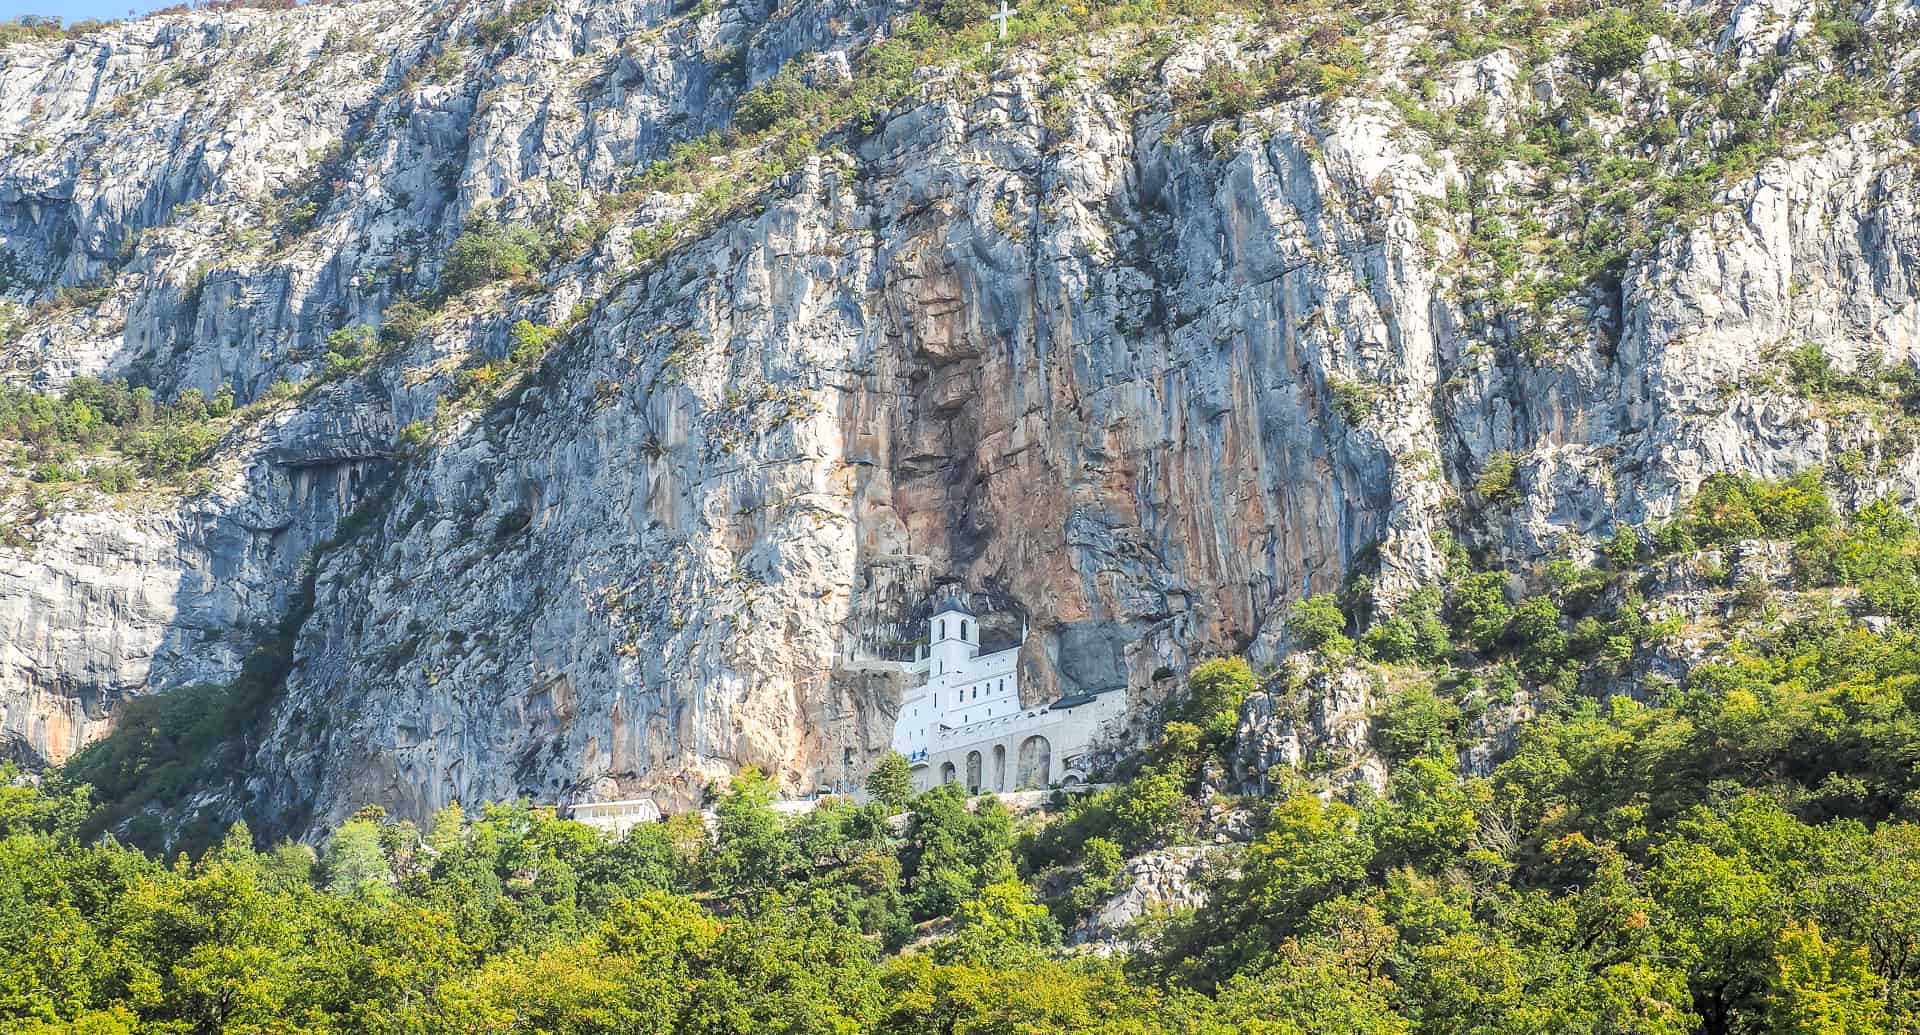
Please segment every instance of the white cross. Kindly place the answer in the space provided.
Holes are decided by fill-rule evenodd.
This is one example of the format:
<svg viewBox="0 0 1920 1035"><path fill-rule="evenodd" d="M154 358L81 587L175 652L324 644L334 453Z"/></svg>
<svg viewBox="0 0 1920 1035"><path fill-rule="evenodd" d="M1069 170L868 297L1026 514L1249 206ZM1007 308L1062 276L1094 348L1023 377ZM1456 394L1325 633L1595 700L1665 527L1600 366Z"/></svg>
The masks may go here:
<svg viewBox="0 0 1920 1035"><path fill-rule="evenodd" d="M990 16L990 20L999 22L999 39L1004 41L1007 35L1008 25L1013 12L1005 0L1001 0L999 13Z"/></svg>

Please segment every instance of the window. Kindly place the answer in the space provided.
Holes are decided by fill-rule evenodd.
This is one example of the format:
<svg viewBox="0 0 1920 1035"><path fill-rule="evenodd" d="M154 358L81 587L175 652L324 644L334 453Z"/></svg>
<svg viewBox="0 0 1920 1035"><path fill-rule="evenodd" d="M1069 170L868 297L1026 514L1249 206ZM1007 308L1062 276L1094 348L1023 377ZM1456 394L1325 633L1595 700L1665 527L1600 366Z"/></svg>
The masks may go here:
<svg viewBox="0 0 1920 1035"><path fill-rule="evenodd" d="M960 621L960 637L962 640L966 640L968 636L967 622L964 619Z"/></svg>
<svg viewBox="0 0 1920 1035"><path fill-rule="evenodd" d="M1005 678L999 680L998 687L999 692L1005 692Z"/></svg>
<svg viewBox="0 0 1920 1035"><path fill-rule="evenodd" d="M944 619L939 621L938 632L939 638L944 639L946 635L946 628Z"/></svg>

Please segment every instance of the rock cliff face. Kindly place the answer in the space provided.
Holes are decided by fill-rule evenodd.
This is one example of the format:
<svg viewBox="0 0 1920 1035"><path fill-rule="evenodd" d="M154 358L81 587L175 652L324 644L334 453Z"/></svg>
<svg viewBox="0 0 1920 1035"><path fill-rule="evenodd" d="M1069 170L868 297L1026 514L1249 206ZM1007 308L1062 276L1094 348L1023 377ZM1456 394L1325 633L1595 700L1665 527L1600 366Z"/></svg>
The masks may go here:
<svg viewBox="0 0 1920 1035"><path fill-rule="evenodd" d="M1280 659L1288 604L1365 569L1381 608L1441 570L1438 531L1522 570L1626 524L1657 518L1717 469L1781 475L1858 454L1853 492L1915 495L1920 459L1862 419L1838 419L1779 384L1782 351L1814 344L1840 368L1915 361L1920 224L1911 115L1842 126L1714 185L1714 204L1527 319L1488 300L1487 202L1519 217L1566 207L1579 172L1478 165L1392 102L1431 31L1395 15L1361 31L1382 88L1281 96L1224 122L1197 119L1186 103L1215 73L1279 54L1286 31L1230 14L1155 38L1123 25L1050 50L1043 42L917 72L913 89L783 161L743 204L709 205L733 138L687 151L779 73L822 89L862 74L862 55L913 24L909 2L733 3L685 11L638 0L496 5L369 0L323 7L172 14L0 50L0 293L23 306L3 349L8 380L55 393L77 376L127 377L167 397L231 385L244 405L193 490L45 494L16 468L6 490L17 533L0 554L0 719L13 752L56 763L107 731L126 698L230 678L290 607L299 607L286 686L248 741L253 764L208 806L303 832L371 801L415 818L452 799L577 797L602 779L685 806L708 778L757 763L799 792L853 781L887 744L899 688L843 659L903 649L934 589L958 585L1030 632L1021 665L1035 698L1126 683L1144 709L1164 673L1221 648ZM1812 3L1690 5L1711 30L1690 43L1663 40L1589 92L1612 101L1610 152L1638 154L1629 124L1662 114L1657 68L1809 48ZM1583 77L1500 49L1435 67L1424 106L1497 133ZM449 246L478 219L539 229L555 257L535 271L454 294L415 327L394 319L402 299L445 285ZM358 326L395 328L391 346L347 374L327 374L328 335ZM555 329L543 357L524 362L521 322ZM1511 456L1514 477L1491 506L1480 474ZM693 183L633 179L671 156Z"/></svg>

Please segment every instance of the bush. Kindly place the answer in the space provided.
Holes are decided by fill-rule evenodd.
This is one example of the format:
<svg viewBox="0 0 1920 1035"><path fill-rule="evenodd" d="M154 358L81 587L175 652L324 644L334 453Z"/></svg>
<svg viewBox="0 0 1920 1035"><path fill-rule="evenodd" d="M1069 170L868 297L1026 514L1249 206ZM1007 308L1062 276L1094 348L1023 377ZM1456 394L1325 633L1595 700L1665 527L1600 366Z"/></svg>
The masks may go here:
<svg viewBox="0 0 1920 1035"><path fill-rule="evenodd" d="M784 119L802 116L815 102L820 94L808 87L790 72L784 71L743 95L736 110L735 124L741 131L752 133L767 129Z"/></svg>
<svg viewBox="0 0 1920 1035"><path fill-rule="evenodd" d="M1361 651L1367 658L1389 663L1403 663L1415 660L1418 653L1417 633L1412 622L1402 616L1394 616L1367 629L1360 642Z"/></svg>
<svg viewBox="0 0 1920 1035"><path fill-rule="evenodd" d="M1470 576L1461 583L1453 607L1453 624L1461 637L1482 653L1490 652L1503 636L1514 611L1506 599L1507 575L1497 572L1484 572Z"/></svg>
<svg viewBox="0 0 1920 1035"><path fill-rule="evenodd" d="M1498 451L1489 456L1488 460L1475 482L1475 491L1488 502L1501 505L1511 505L1519 501L1520 495L1516 485L1517 461L1515 455L1508 451Z"/></svg>
<svg viewBox="0 0 1920 1035"><path fill-rule="evenodd" d="M1605 79L1638 66L1651 38L1651 30L1639 23L1635 15L1619 8L1610 8L1588 25L1575 39L1570 49L1575 60L1595 79Z"/></svg>
<svg viewBox="0 0 1920 1035"><path fill-rule="evenodd" d="M1454 702L1438 695L1430 684L1423 683L1404 689L1390 698L1383 712L1374 722L1373 741L1385 757L1396 763L1424 756L1448 758L1453 750L1456 728L1460 720L1459 708Z"/></svg>
<svg viewBox="0 0 1920 1035"><path fill-rule="evenodd" d="M1237 656L1206 661L1194 667L1188 678L1189 692L1183 712L1188 721L1203 727L1217 724L1224 717L1229 726L1236 717L1242 702L1259 684L1247 661Z"/></svg>
<svg viewBox="0 0 1920 1035"><path fill-rule="evenodd" d="M325 375L330 378L344 376L361 368L374 353L375 333L371 328L359 325L336 329L328 335L325 344L326 351L324 359Z"/></svg>
<svg viewBox="0 0 1920 1035"><path fill-rule="evenodd" d="M523 319L514 324L510 332L512 344L510 359L517 365L526 366L535 363L542 357L557 333L554 328L543 325L537 325Z"/></svg>
<svg viewBox="0 0 1920 1035"><path fill-rule="evenodd" d="M1727 547L1746 539L1792 539L1826 527L1833 523L1833 510L1816 471L1807 471L1784 481L1768 481L1743 475L1719 474L1708 478L1679 519L1662 529L1656 540L1669 552L1711 546Z"/></svg>
<svg viewBox="0 0 1920 1035"><path fill-rule="evenodd" d="M1123 860L1120 846L1109 839L1097 836L1088 839L1083 846L1084 859L1080 879L1071 893L1071 903L1075 914L1085 914L1117 892Z"/></svg>
<svg viewBox="0 0 1920 1035"><path fill-rule="evenodd" d="M404 450L411 451L419 448L424 445L431 439L432 428L425 421L413 421L401 428L398 437L398 445Z"/></svg>
<svg viewBox="0 0 1920 1035"><path fill-rule="evenodd" d="M1123 787L1112 806L1117 825L1116 832L1125 846L1136 851L1161 843L1171 837L1177 829L1181 810L1186 800L1185 779L1176 772L1150 771Z"/></svg>
<svg viewBox="0 0 1920 1035"><path fill-rule="evenodd" d="M387 307L381 318L380 337L385 344L397 346L412 341L426 326L430 313L425 307L411 300L402 299Z"/></svg>
<svg viewBox="0 0 1920 1035"><path fill-rule="evenodd" d="M1335 408L1347 425L1357 425L1373 413L1379 402L1383 390L1378 385L1329 377L1329 386Z"/></svg>
<svg viewBox="0 0 1920 1035"><path fill-rule="evenodd" d="M1640 537L1633 527L1623 525L1616 532L1607 545L1606 554L1616 569L1625 570L1630 569L1637 563L1640 549Z"/></svg>
<svg viewBox="0 0 1920 1035"><path fill-rule="evenodd" d="M1541 596L1526 601L1513 615L1509 630L1522 671L1533 679L1546 679L1565 661L1568 653L1568 637L1561 627L1563 616L1551 599Z"/></svg>
<svg viewBox="0 0 1920 1035"><path fill-rule="evenodd" d="M1832 362L1820 345L1809 342L1789 353L1787 357L1788 377L1791 383L1809 394L1817 397L1830 393L1839 379L1839 375Z"/></svg>
<svg viewBox="0 0 1920 1035"><path fill-rule="evenodd" d="M447 293L460 293L507 278L520 278L532 275L546 256L547 246L537 231L526 227L509 227L489 219L477 219L470 224L450 247L441 283Z"/></svg>
<svg viewBox="0 0 1920 1035"><path fill-rule="evenodd" d="M1296 645L1307 649L1323 651L1332 654L1343 654L1352 649L1352 641L1345 636L1346 618L1330 593L1323 593L1297 601L1286 619L1286 631Z"/></svg>
<svg viewBox="0 0 1920 1035"><path fill-rule="evenodd" d="M1439 597L1433 589L1423 589L1410 595L1398 614L1369 628L1362 638L1361 647L1368 657L1385 663L1416 663L1431 664L1443 660L1452 650L1451 637L1438 615Z"/></svg>
<svg viewBox="0 0 1920 1035"><path fill-rule="evenodd" d="M958 30L972 26L986 24L986 19L997 10L997 5L990 0L935 0L928 8L928 13L941 25L949 29Z"/></svg>

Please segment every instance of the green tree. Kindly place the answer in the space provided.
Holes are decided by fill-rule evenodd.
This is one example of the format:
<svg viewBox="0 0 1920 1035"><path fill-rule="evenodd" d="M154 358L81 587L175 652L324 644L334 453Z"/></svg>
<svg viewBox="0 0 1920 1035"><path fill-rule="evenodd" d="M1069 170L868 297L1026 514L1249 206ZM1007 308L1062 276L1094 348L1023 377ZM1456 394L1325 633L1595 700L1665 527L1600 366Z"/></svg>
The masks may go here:
<svg viewBox="0 0 1920 1035"><path fill-rule="evenodd" d="M1518 462L1514 454L1508 451L1498 451L1491 454L1475 481L1474 488L1477 494L1489 502L1497 505L1508 506L1518 503L1521 497L1517 484Z"/></svg>
<svg viewBox="0 0 1920 1035"><path fill-rule="evenodd" d="M1630 8L1607 7L1576 36L1570 49L1574 58L1596 79L1604 79L1638 66L1652 36L1652 30L1641 23L1638 16Z"/></svg>
<svg viewBox="0 0 1920 1035"><path fill-rule="evenodd" d="M1335 655L1347 653L1352 648L1352 642L1345 634L1347 620L1331 593L1322 593L1295 602L1286 619L1286 631L1295 644L1305 649L1318 650Z"/></svg>
<svg viewBox="0 0 1920 1035"><path fill-rule="evenodd" d="M1418 756L1393 772L1391 798L1368 815L1367 824L1383 865L1410 865L1427 871L1455 864L1466 855L1479 829L1479 811L1486 802L1488 788L1477 782L1464 784L1456 778L1451 764L1430 756Z"/></svg>
<svg viewBox="0 0 1920 1035"><path fill-rule="evenodd" d="M1011 823L998 799L986 798L971 812L965 795L957 785L946 784L915 797L910 807L911 822L907 841L900 856L913 914L922 919L952 914L963 901L975 897L983 888L1013 875Z"/></svg>
<svg viewBox="0 0 1920 1035"><path fill-rule="evenodd" d="M1079 878L1070 895L1070 904L1075 915L1084 914L1105 901L1119 890L1119 878L1123 868L1123 858L1120 846L1111 840L1101 837L1092 837L1084 843L1084 857Z"/></svg>
<svg viewBox="0 0 1920 1035"><path fill-rule="evenodd" d="M1637 563L1641 546L1640 536L1632 526L1621 524L1607 544L1606 553L1613 566L1619 570L1629 570Z"/></svg>
<svg viewBox="0 0 1920 1035"><path fill-rule="evenodd" d="M1132 781L1117 795L1112 807L1120 837L1129 848L1142 849L1170 838L1177 832L1182 809L1186 801L1185 778L1175 771L1152 770Z"/></svg>
<svg viewBox="0 0 1920 1035"><path fill-rule="evenodd" d="M718 893L741 896L757 889L770 890L784 886L790 868L795 862L778 814L771 807L776 795L772 784L756 767L744 767L734 778L716 806L718 829L714 847L705 860L707 879Z"/></svg>
<svg viewBox="0 0 1920 1035"><path fill-rule="evenodd" d="M1565 617L1551 599L1542 596L1529 599L1513 613L1507 635L1513 640L1520 669L1532 678L1543 680L1549 677L1568 659L1568 637L1562 626Z"/></svg>
<svg viewBox="0 0 1920 1035"><path fill-rule="evenodd" d="M955 915L956 929L954 936L938 944L935 958L944 963L954 963L977 967L1013 968L1037 958L1041 951L1059 941L1059 931L1045 906L1035 903L1027 886L1016 880L1006 880L984 887L977 897L961 904Z"/></svg>
<svg viewBox="0 0 1920 1035"><path fill-rule="evenodd" d="M532 228L507 226L491 219L482 218L469 223L449 248L442 278L442 288L449 293L459 293L504 279L530 276L545 258L546 244Z"/></svg>
<svg viewBox="0 0 1920 1035"><path fill-rule="evenodd" d="M1453 702L1438 695L1430 684L1422 682L1408 686L1390 697L1384 711L1374 723L1374 742L1389 761L1402 762L1423 755L1450 757L1454 748L1456 727L1459 721L1459 708Z"/></svg>
<svg viewBox="0 0 1920 1035"><path fill-rule="evenodd" d="M1271 1035L1319 1035L1336 1032L1346 1035L1406 1035L1414 1030L1410 1022L1394 1010L1394 984L1347 959L1291 940L1283 945L1272 964L1237 975L1222 988L1218 998L1220 1019L1230 1030Z"/></svg>
<svg viewBox="0 0 1920 1035"><path fill-rule="evenodd" d="M898 752L889 752L875 766L867 778L866 789L871 800L884 806L894 813L903 810L915 795L910 762Z"/></svg>
<svg viewBox="0 0 1920 1035"><path fill-rule="evenodd" d="M1248 695L1258 688L1259 681L1244 658L1233 656L1202 661L1188 673L1188 694L1180 713L1187 721L1200 727L1205 735L1217 740L1230 733L1236 721L1241 704Z"/></svg>
<svg viewBox="0 0 1920 1035"><path fill-rule="evenodd" d="M1787 1035L1875 1035L1888 1030L1888 1019L1879 978L1869 969L1866 952L1858 947L1832 945L1824 938L1818 926L1810 921L1787 926L1775 944L1772 986L1766 998L1766 1011L1771 1031Z"/></svg>
<svg viewBox="0 0 1920 1035"><path fill-rule="evenodd" d="M1453 621L1461 636L1481 653L1490 652L1504 635L1514 612L1506 598L1507 576L1498 572L1484 572L1468 576L1459 586L1453 606Z"/></svg>
<svg viewBox="0 0 1920 1035"><path fill-rule="evenodd" d="M326 887L332 893L345 896L365 894L386 886L393 878L381 843L380 828L369 820L355 819L345 823L337 830L328 846L324 861Z"/></svg>

